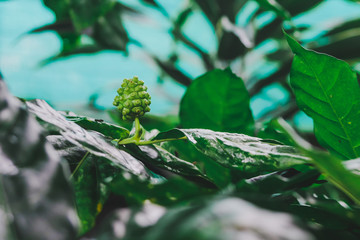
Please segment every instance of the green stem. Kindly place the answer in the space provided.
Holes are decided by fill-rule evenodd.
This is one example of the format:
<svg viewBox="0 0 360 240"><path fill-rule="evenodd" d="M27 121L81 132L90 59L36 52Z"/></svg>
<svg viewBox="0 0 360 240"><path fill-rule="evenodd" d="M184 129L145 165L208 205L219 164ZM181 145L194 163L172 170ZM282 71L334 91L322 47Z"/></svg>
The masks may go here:
<svg viewBox="0 0 360 240"><path fill-rule="evenodd" d="M135 137L124 139L118 142L118 144L122 145L129 144L133 143L137 145L148 145L163 142L169 141L182 140L186 140L187 138L186 136L179 138L158 139L160 140L141 141L135 141L137 140L133 138Z"/></svg>
<svg viewBox="0 0 360 240"><path fill-rule="evenodd" d="M140 122L138 117L136 117L135 120L135 133L133 138L137 144L138 143L140 142L141 134L142 130L141 132L141 127Z"/></svg>
<svg viewBox="0 0 360 240"><path fill-rule="evenodd" d="M77 166L71 175L69 179L71 180L73 177L77 172L81 166L84 162L87 157L88 157L89 153L90 152L87 152L78 164Z"/></svg>
<svg viewBox="0 0 360 240"><path fill-rule="evenodd" d="M179 138L175 138L161 139L157 140L143 141L138 142L137 145L146 145L158 143L163 142L170 141L181 140L185 140L188 138L186 136Z"/></svg>

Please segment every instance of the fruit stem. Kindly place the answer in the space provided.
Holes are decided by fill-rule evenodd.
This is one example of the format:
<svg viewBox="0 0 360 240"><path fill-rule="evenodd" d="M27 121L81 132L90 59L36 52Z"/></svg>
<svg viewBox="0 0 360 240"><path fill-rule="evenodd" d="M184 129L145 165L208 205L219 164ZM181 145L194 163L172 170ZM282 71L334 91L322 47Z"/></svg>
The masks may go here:
<svg viewBox="0 0 360 240"><path fill-rule="evenodd" d="M140 122L138 117L136 117L135 120L135 133L133 139L134 139L136 144L138 144L140 141L142 131L141 128Z"/></svg>

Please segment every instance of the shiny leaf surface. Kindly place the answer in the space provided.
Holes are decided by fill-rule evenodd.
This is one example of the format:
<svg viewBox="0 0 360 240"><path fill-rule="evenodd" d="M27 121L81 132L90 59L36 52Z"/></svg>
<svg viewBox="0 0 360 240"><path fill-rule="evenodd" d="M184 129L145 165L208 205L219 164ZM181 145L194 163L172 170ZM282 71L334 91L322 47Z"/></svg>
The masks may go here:
<svg viewBox="0 0 360 240"><path fill-rule="evenodd" d="M356 74L347 63L333 57L323 54L318 53L305 49L293 39L290 36L286 35L289 44L295 55L292 66L290 76L290 82L295 94L297 103L302 110L314 120L315 135L320 143L329 150L344 159L349 159L359 157L360 153L360 90Z"/></svg>
<svg viewBox="0 0 360 240"><path fill-rule="evenodd" d="M118 166L133 173L145 176L149 176L146 168L140 162L128 157L129 154L116 148L105 136L99 133L91 132L86 130L75 123L67 120L64 116L50 107L45 101L40 100L36 100L32 102L27 102L27 106L32 113L42 120L58 128L60 132L68 141L77 146L84 148L91 153L100 157L104 157L110 160Z"/></svg>
<svg viewBox="0 0 360 240"><path fill-rule="evenodd" d="M160 134L155 138L160 139L168 137L173 137L185 135L191 143L195 146L197 150L209 157L214 161L223 166L229 168L233 168L248 177L288 168L300 164L306 163L309 159L298 153L295 148L289 146L281 145L273 141L268 141L242 134L218 132L205 129L177 129L169 132Z"/></svg>

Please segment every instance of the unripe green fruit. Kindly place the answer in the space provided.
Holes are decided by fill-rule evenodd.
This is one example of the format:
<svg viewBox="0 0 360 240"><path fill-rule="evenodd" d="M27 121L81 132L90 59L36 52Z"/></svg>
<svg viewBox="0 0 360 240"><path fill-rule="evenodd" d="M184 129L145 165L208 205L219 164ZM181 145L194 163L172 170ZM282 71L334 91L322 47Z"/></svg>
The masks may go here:
<svg viewBox="0 0 360 240"><path fill-rule="evenodd" d="M121 83L121 88L117 89L118 96L115 96L114 100L113 105L117 107L123 120L127 120L131 121L135 120L135 118L143 116L145 113L150 111L151 97L147 92L147 88L144 84L144 82L140 80L136 76L131 79L124 79L122 85Z"/></svg>

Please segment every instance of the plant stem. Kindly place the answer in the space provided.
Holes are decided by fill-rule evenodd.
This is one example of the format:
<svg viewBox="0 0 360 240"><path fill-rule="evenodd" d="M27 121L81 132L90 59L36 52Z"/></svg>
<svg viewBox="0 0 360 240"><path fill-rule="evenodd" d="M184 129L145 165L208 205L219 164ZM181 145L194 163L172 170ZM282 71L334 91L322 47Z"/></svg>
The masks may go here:
<svg viewBox="0 0 360 240"><path fill-rule="evenodd" d="M138 143L140 142L141 134L142 130L141 132L141 127L140 122L138 117L136 117L135 120L135 133L133 138L137 144Z"/></svg>
<svg viewBox="0 0 360 240"><path fill-rule="evenodd" d="M90 152L87 152L78 164L75 169L71 175L69 179L71 180L73 177L77 172L81 166L84 162L87 157L88 157L89 153Z"/></svg>
<svg viewBox="0 0 360 240"><path fill-rule="evenodd" d="M182 140L186 140L187 138L185 135L184 137L178 138L161 139L157 140L143 141L138 142L137 145L146 145L158 143L163 142L169 141Z"/></svg>

